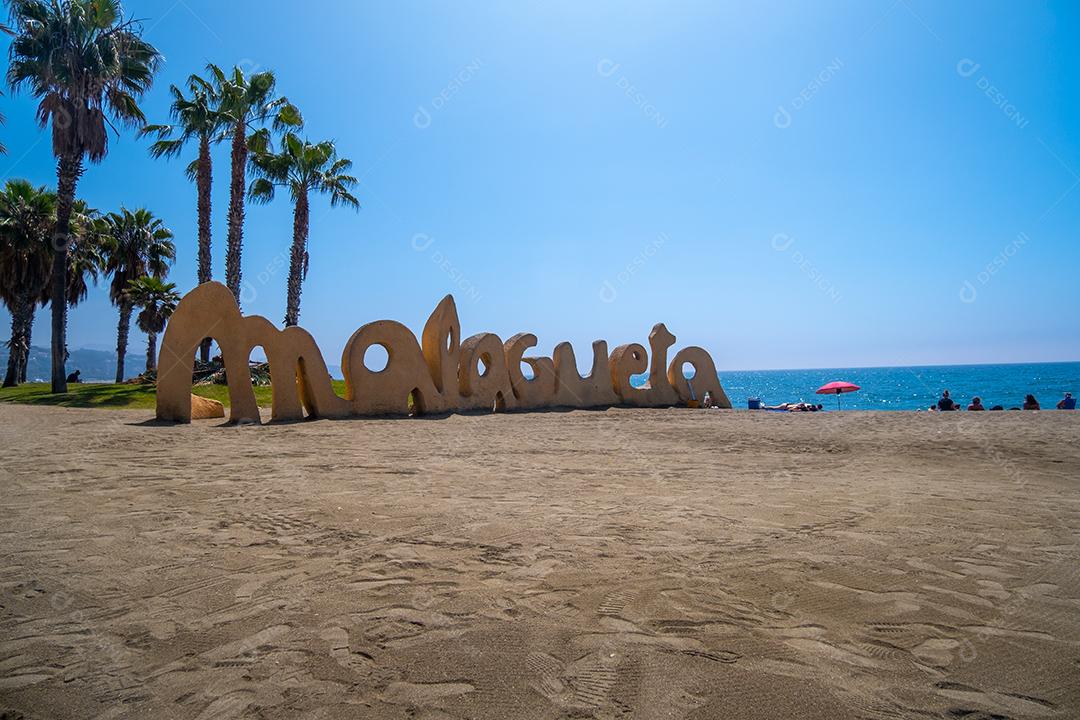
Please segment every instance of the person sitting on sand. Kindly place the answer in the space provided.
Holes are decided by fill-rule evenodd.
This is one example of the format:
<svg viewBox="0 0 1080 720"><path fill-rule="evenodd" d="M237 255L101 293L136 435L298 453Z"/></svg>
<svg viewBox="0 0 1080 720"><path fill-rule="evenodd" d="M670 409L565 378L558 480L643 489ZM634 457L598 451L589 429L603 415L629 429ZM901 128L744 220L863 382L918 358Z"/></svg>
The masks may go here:
<svg viewBox="0 0 1080 720"><path fill-rule="evenodd" d="M972 401L967 408L968 411L984 411L985 408L982 403L980 398L977 396L972 399Z"/></svg>
<svg viewBox="0 0 1080 720"><path fill-rule="evenodd" d="M951 399L949 390L943 390L942 396L937 403L937 409L940 411L953 411L958 409L957 404Z"/></svg>
<svg viewBox="0 0 1080 720"><path fill-rule="evenodd" d="M1004 407L1003 406L999 404L1000 405L995 405L990 408L990 411L1004 411Z"/></svg>
<svg viewBox="0 0 1080 720"><path fill-rule="evenodd" d="M1040 410L1040 406L1037 400L1032 394L1028 394L1025 398L1023 405L1023 410Z"/></svg>
<svg viewBox="0 0 1080 720"><path fill-rule="evenodd" d="M1070 392L1066 392L1064 398L1055 406L1060 410L1076 410L1076 401Z"/></svg>
<svg viewBox="0 0 1080 720"><path fill-rule="evenodd" d="M81 376L81 372L78 368L74 372L69 374L66 379L66 383L81 383L80 374Z"/></svg>

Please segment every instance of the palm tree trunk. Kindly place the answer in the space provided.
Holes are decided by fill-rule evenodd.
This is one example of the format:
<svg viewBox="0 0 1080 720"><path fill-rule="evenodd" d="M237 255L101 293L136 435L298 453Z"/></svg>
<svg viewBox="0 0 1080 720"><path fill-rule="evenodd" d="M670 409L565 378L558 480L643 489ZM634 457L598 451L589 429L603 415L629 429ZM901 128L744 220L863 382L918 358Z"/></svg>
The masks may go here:
<svg viewBox="0 0 1080 720"><path fill-rule="evenodd" d="M25 357L27 352L24 348L26 340L26 313L27 299L21 292L11 310L11 333L8 345L9 350L7 368L2 387L12 387L18 384L21 367L26 362Z"/></svg>
<svg viewBox="0 0 1080 720"><path fill-rule="evenodd" d="M21 384L27 382L27 373L29 356L32 346L32 330L36 312L36 302L34 298L30 298L27 306L25 326L25 349L20 361L18 377L17 382Z"/></svg>
<svg viewBox="0 0 1080 720"><path fill-rule="evenodd" d="M309 227L309 205L306 187L297 197L294 209L294 234L290 257L290 265L287 289L287 306L285 318L285 326L293 326L298 325L303 278L306 274L306 266L307 246Z"/></svg>
<svg viewBox="0 0 1080 720"><path fill-rule="evenodd" d="M243 238L244 208L246 189L246 176L248 152L246 136L247 129L245 120L237 122L233 131L231 157L232 164L231 173L230 201L228 215L228 229L226 263L226 283L239 304L240 300L241 270L240 264Z"/></svg>
<svg viewBox="0 0 1080 720"><path fill-rule="evenodd" d="M70 219L75 198L76 187L83 170L81 156L64 155L58 160L57 171L58 178L56 231L53 240L53 257L50 292L51 318L51 390L54 394L67 392L65 364L66 354L67 277L68 249L70 242Z"/></svg>
<svg viewBox="0 0 1080 720"><path fill-rule="evenodd" d="M7 370L2 385L5 388L14 386L18 384L19 362L18 339L21 332L20 321L17 314L13 312L11 319L11 334L8 343L8 353Z"/></svg>
<svg viewBox="0 0 1080 720"><path fill-rule="evenodd" d="M208 282L212 279L211 256L211 208L212 162L210 152L210 137L204 134L200 139L199 155L197 171L198 217L198 277L199 285ZM200 360L204 363L208 363L212 341L208 337L200 344Z"/></svg>
<svg viewBox="0 0 1080 720"><path fill-rule="evenodd" d="M117 338L117 358L116 383L123 383L124 375L124 367L133 305L127 301L121 301L119 308L119 320Z"/></svg>
<svg viewBox="0 0 1080 720"><path fill-rule="evenodd" d="M157 333L151 332L147 334L147 343L146 372L153 372L156 368L156 347L157 343L156 338Z"/></svg>
<svg viewBox="0 0 1080 720"><path fill-rule="evenodd" d="M9 352L7 368L2 387L11 387L26 382L28 360L30 349L32 327L36 305L36 298L35 293L27 291L17 296L15 303L11 310L12 319L11 328L11 337L8 344Z"/></svg>

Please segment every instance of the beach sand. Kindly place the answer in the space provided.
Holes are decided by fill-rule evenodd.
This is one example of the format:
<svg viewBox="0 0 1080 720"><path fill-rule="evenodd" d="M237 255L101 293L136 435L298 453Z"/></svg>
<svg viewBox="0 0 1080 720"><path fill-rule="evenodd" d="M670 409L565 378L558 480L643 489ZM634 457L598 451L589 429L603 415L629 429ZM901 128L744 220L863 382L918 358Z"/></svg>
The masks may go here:
<svg viewBox="0 0 1080 720"><path fill-rule="evenodd" d="M222 427L217 420L167 428L148 422L149 412L76 410L0 405L0 715L6 718L892 718L1080 718L1080 415L1069 413L774 413L624 409L407 420L321 421L279 426Z"/></svg>

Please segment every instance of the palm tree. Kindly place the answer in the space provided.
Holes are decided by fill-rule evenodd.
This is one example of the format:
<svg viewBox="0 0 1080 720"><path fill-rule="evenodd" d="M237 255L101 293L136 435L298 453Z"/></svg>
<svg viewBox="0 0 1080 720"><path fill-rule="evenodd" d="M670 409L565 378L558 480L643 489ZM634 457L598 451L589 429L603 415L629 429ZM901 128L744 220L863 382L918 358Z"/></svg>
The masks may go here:
<svg viewBox="0 0 1080 720"><path fill-rule="evenodd" d="M124 380L124 363L127 349L130 321L134 306L126 291L131 281L149 275L160 279L167 274L169 262L175 259L175 247L172 241L173 233L147 209L140 209L133 211L122 209L120 213L111 213L105 218L110 241L106 252L105 272L111 273L110 300L119 307L119 319L117 341L117 364L116 383Z"/></svg>
<svg viewBox="0 0 1080 720"><path fill-rule="evenodd" d="M104 270L106 253L111 239L108 225L97 209L89 207L84 200L76 200L73 207L71 239L68 254L67 300L69 307L74 307L87 297L89 288L88 278L96 285L99 277Z"/></svg>
<svg viewBox="0 0 1080 720"><path fill-rule="evenodd" d="M220 98L214 86L197 75L190 75L187 86L190 96L185 96L183 91L174 84L169 88L173 98L171 114L177 125L150 125L141 130L140 135L154 134L158 137L149 150L154 158L177 156L188 143L194 141L198 143L198 157L188 165L187 176L196 183L197 191L198 237L198 282L202 284L212 279L211 262L211 200L212 172L211 145L219 140L224 121L223 115L219 112ZM209 361L210 341L206 339L201 346L201 361Z"/></svg>
<svg viewBox="0 0 1080 720"><path fill-rule="evenodd" d="M15 290L8 293L0 292L12 311L13 332L8 346L15 349L9 355L8 373L4 380L9 385L26 382L32 328L37 303L47 304L50 298L49 282L53 248L49 240L54 234L56 195L44 188L33 188L25 181L11 181L0 196L0 248L6 248L7 252L0 251L0 282ZM67 284L69 306L77 305L88 293L87 276L96 282L101 266L101 250L95 210L88 208L83 200L75 200L72 217L72 240L68 255L69 269Z"/></svg>
<svg viewBox="0 0 1080 720"><path fill-rule="evenodd" d="M270 120L276 130L303 125L300 111L284 97L275 97L276 78L272 71L259 72L247 77L238 66L228 75L216 65L211 64L206 67L213 77L216 91L220 99L220 111L227 128L222 138L228 137L231 141L231 173L226 262L226 285L240 303L241 261L246 191L246 176L250 151L262 152L266 134L249 135L249 131Z"/></svg>
<svg viewBox="0 0 1080 720"><path fill-rule="evenodd" d="M71 220L71 228L68 246L68 274L66 282L67 304L69 309L75 307L88 296L89 286L88 280L92 281L95 286L104 270L105 254L109 239L105 222L96 209L90 208L84 200L77 199L73 205ZM41 300L42 306L47 305L51 300L50 288L46 285ZM25 366L19 382L26 382ZM64 362L68 361L68 351L65 345ZM65 339L67 318L71 315L65 312Z"/></svg>
<svg viewBox="0 0 1080 720"><path fill-rule="evenodd" d="M287 291L286 326L298 325L302 284L308 270L309 194L314 193L330 195L330 206L344 205L359 210L359 201L349 192L357 183L357 179L346 172L353 166L350 160L338 157L335 145L331 140L314 144L301 140L292 132L284 134L281 153L266 152L257 154L253 160L253 172L260 177L252 185L250 195L254 201L265 203L273 199L276 186L288 187L294 203L293 241L291 249Z"/></svg>
<svg viewBox="0 0 1080 720"><path fill-rule="evenodd" d="M147 348L146 371L150 372L156 370L156 345L157 335L164 330L167 321L171 316L180 300L180 295L176 292L174 283L165 283L162 279L154 277L144 277L130 281L126 293L129 300L134 306L142 308L136 319L138 327L147 334L148 341Z"/></svg>
<svg viewBox="0 0 1080 720"><path fill-rule="evenodd" d="M30 338L36 305L48 283L50 275L51 255L49 242L56 208L56 196L43 186L36 187L26 180L9 180L0 193L0 299L12 313L11 336L8 342L9 356L3 387L10 387L25 379L25 371L30 348Z"/></svg>
<svg viewBox="0 0 1080 720"><path fill-rule="evenodd" d="M84 159L96 164L107 155L109 117L121 125L142 126L146 120L137 102L150 87L162 56L155 48L141 38L141 28L134 20L124 20L119 0L8 0L16 35L11 43L7 80L15 91L26 86L39 101L37 116L42 128L51 123L53 152L57 159L57 219L51 275L52 337L52 392L66 392L65 354L66 350L66 285L71 215L78 181L84 170Z"/></svg>

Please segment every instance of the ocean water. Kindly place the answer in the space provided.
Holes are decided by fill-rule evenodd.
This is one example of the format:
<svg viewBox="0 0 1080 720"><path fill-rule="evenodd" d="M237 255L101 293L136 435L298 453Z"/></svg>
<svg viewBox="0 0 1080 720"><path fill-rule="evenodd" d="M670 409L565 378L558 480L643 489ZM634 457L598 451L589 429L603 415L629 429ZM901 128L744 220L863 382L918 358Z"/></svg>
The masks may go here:
<svg viewBox="0 0 1080 720"><path fill-rule="evenodd" d="M848 381L860 386L860 391L840 395L841 409L876 410L925 410L939 398L942 390L949 389L952 397L965 407L975 395L980 396L986 408L1000 404L1006 408L1019 407L1028 393L1033 394L1044 409L1053 409L1066 391L1080 397L1080 362L1024 364L854 368L748 371L722 371L718 373L722 384L735 408L747 408L747 398L758 397L770 405L795 401L820 402L829 410L837 407L836 395L815 395L816 388L833 381Z"/></svg>

